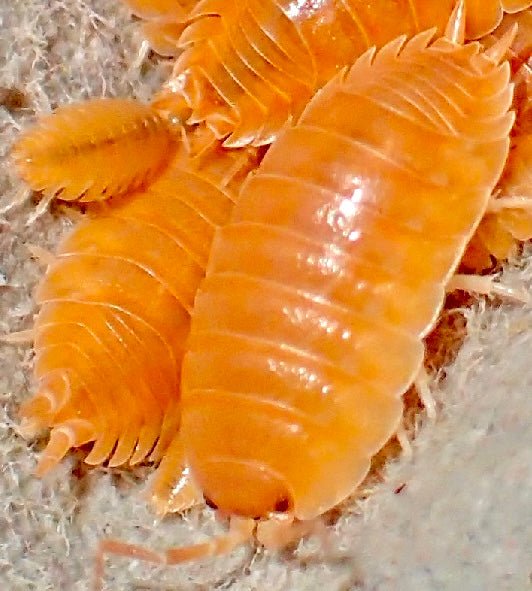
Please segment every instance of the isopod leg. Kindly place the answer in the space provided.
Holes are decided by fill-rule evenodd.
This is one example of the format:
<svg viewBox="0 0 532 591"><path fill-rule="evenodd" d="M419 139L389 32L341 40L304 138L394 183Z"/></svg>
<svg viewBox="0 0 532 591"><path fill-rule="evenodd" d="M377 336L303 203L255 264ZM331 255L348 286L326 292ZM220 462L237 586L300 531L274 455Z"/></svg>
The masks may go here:
<svg viewBox="0 0 532 591"><path fill-rule="evenodd" d="M113 554L156 564L164 564L165 560L164 556L141 546L126 543L119 540L111 539L101 540L99 544L95 560L95 566L93 576L93 591L100 591L103 589L104 569L105 556Z"/></svg>
<svg viewBox="0 0 532 591"><path fill-rule="evenodd" d="M477 295L498 296L522 303L529 303L530 299L529 295L525 290L503 285L495 281L495 277L491 276L472 275L464 274L455 274L449 281L447 285L447 291L450 292L457 290L461 290Z"/></svg>
<svg viewBox="0 0 532 591"><path fill-rule="evenodd" d="M328 531L323 520L319 518L305 521L297 521L291 515L285 514L278 514L258 523L256 534L257 541L266 548L272 550L280 550L301 539L310 535L319 535L322 539L327 540Z"/></svg>
<svg viewBox="0 0 532 591"><path fill-rule="evenodd" d="M110 554L123 556L157 564L173 565L193 560L199 560L214 556L228 554L234 549L252 538L255 527L254 519L231 517L228 533L213 538L207 542L174 548L170 548L163 554L158 553L139 545L129 544L118 540L110 539L102 540L99 545L96 557L93 591L101 591L103 580L105 556Z"/></svg>
<svg viewBox="0 0 532 591"><path fill-rule="evenodd" d="M38 245L34 244L26 243L25 246L29 252L32 258L36 260L44 266L50 267L56 261L56 257L53 253L42 247Z"/></svg>
<svg viewBox="0 0 532 591"><path fill-rule="evenodd" d="M243 518L232 516L230 522L228 533L212 538L208 542L174 548L170 548L165 552L166 564L173 565L192 560L199 560L210 557L228 554L237 547L251 539L255 530L255 520L248 518Z"/></svg>
<svg viewBox="0 0 532 591"><path fill-rule="evenodd" d="M181 437L177 434L168 449L149 486L148 496L156 513L161 516L171 512L181 512L193 506L203 502L203 495L190 478L189 470L186 465Z"/></svg>
<svg viewBox="0 0 532 591"><path fill-rule="evenodd" d="M523 210L527 212L532 212L532 195L523 195L521 196L511 196L492 199L487 210L490 213L496 213L507 210Z"/></svg>
<svg viewBox="0 0 532 591"><path fill-rule="evenodd" d="M402 421L399 426L395 434L401 448L403 456L407 458L411 458L413 454L412 447L408 434L403 421Z"/></svg>
<svg viewBox="0 0 532 591"><path fill-rule="evenodd" d="M414 381L415 387L420 399L424 406L428 418L432 420L436 419L436 405L429 386L429 377L424 367L422 365Z"/></svg>
<svg viewBox="0 0 532 591"><path fill-rule="evenodd" d="M28 344L33 342L35 335L33 328L27 330L17 331L13 332L0 336L0 342L17 345L24 344Z"/></svg>

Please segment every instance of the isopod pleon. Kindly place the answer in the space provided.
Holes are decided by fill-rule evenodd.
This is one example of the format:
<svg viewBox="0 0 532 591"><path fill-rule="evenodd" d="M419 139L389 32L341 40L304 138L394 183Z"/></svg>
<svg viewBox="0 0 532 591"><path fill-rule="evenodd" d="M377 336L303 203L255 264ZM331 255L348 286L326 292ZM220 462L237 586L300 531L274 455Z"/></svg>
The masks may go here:
<svg viewBox="0 0 532 591"><path fill-rule="evenodd" d="M230 152L220 147L209 132L199 129L181 146L169 169L147 189L127 196L105 208L104 213L80 223L59 245L57 255L38 288L36 298L40 307L34 327L36 395L23 406L21 431L30 437L46 427L52 427L50 440L37 469L40 476L57 464L70 448L89 442L95 442L85 462L96 465L109 459L109 465L136 464L149 456L154 462L161 458L180 421L179 377L196 287L204 273L215 227L226 222L232 207L234 191L253 163L254 153L248 150Z"/></svg>
<svg viewBox="0 0 532 591"><path fill-rule="evenodd" d="M12 157L22 178L35 190L62 200L84 202L100 200L138 190L148 185L162 172L172 158L176 144L173 134L166 122L153 108L132 100L116 99L95 99L61 107L51 115L43 116L38 123L19 138L12 150Z"/></svg>
<svg viewBox="0 0 532 591"><path fill-rule="evenodd" d="M225 146L260 145L271 143L285 124L298 116L311 96L341 68L350 65L364 51L375 44L378 48L400 34L410 35L433 26L442 32L454 6L454 0L395 2L363 2L326 0L322 2L278 0L201 0L192 10L179 42L184 51L177 60L172 76L161 93L163 97L174 94L184 97L192 110L189 122L205 121L220 138L225 138ZM467 0L466 38L476 38L493 30L499 24L504 10L514 13L531 5L530 0Z"/></svg>

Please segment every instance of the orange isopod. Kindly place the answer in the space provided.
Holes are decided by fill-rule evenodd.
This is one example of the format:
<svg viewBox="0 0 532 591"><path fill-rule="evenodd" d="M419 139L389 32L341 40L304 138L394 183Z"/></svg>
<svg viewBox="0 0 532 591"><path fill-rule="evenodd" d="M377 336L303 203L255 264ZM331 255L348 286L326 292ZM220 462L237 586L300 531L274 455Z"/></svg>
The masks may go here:
<svg viewBox="0 0 532 591"><path fill-rule="evenodd" d="M259 145L271 143L286 122L299 115L312 95L341 68L351 64L364 51L373 45L380 46L401 34L411 35L435 25L442 32L455 4L455 0L384 2L380 0L365 2L326 0L321 2L282 0L202 0L191 11L188 25L178 42L184 51L177 60L172 76L160 94L161 101L168 103L173 96L176 103L173 109L183 117L183 98L192 111L188 122L205 121L228 146ZM504 11L517 12L531 5L530 0L467 0L467 37L475 38L492 31L500 22Z"/></svg>
<svg viewBox="0 0 532 591"><path fill-rule="evenodd" d="M266 516L284 501L298 520L312 519L344 499L368 471L369 459L397 429L402 407L400 398L419 372L424 352L422 340L433 325L444 300L445 286L483 214L507 158L513 115L507 112L512 100L508 63L498 66L474 44L458 46L443 38L428 46L433 32L420 34L404 46L403 38L360 58L348 73L335 77L306 109L298 124L270 148L257 173L244 184L229 224L218 231L213 244L207 275L198 292L183 370L183 413L181 434L191 472L204 493L225 512L247 516Z"/></svg>
<svg viewBox="0 0 532 591"><path fill-rule="evenodd" d="M19 138L12 150L12 158L22 178L35 190L62 200L84 202L101 200L135 191L144 187L154 180L168 165L175 151L175 141L171 129L163 118L151 107L132 100L118 99L93 99L89 101L63 106L52 114L43 116L37 124Z"/></svg>
<svg viewBox="0 0 532 591"><path fill-rule="evenodd" d="M370 459L397 429L402 415L401 397L420 371L424 355L423 339L437 319L449 281L488 204L507 157L512 124L510 67L502 61L515 29L486 52L476 42L464 46L460 2L445 35L433 42L434 29L417 35L406 44L403 36L377 51L371 49L316 94L294 127L286 130L270 148L255 174L246 179L228 224L216 231L206 275L197 293L182 374L182 424L172 451L179 455L182 472L174 474L173 495L192 502L203 494L224 514L232 516L229 533L206 544L169 549L165 557L129 544L106 540L101 547L101 554L110 552L170 563L227 552L253 535L266 546L280 545L312 524L317 517L350 495L368 471Z"/></svg>
<svg viewBox="0 0 532 591"><path fill-rule="evenodd" d="M233 202L233 194L253 162L253 151L225 151L207 130L200 130L189 136L187 144L181 146L171 166L150 188L106 205L102 214L79 223L60 245L56 257L38 288L36 298L40 308L34 327L36 395L22 407L22 432L30 436L47 427L52 427L50 440L36 471L41 475L58 463L70 448L90 442L94 445L85 462L96 465L109 459L109 465L136 464L149 456L154 462L161 458L179 423L179 375L195 292L206 266L214 229L227 221Z"/></svg>

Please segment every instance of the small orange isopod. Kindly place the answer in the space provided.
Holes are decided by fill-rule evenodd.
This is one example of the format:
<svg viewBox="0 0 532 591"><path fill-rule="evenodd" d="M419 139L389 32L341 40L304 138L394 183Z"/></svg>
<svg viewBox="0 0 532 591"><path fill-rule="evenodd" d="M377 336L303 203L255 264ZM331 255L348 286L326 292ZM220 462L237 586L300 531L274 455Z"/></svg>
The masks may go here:
<svg viewBox="0 0 532 591"><path fill-rule="evenodd" d="M85 202L102 200L136 191L149 185L168 165L175 151L176 144L173 133L165 120L151 107L132 100L118 99L94 99L84 102L63 106L51 115L46 115L19 138L12 150L12 158L22 178L35 190L62 200Z"/></svg>

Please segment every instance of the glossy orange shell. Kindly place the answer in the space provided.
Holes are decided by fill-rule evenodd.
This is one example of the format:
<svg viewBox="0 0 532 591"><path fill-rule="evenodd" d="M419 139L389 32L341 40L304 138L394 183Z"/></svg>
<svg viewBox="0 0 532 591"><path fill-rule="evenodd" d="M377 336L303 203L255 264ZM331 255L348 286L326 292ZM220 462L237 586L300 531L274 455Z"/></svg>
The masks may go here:
<svg viewBox="0 0 532 591"><path fill-rule="evenodd" d="M149 184L169 163L175 150L175 142L167 123L150 107L133 100L117 99L94 99L61 107L51 115L42 116L37 123L19 138L12 150L12 157L21 177L35 190L62 200L84 202L101 200L135 191Z"/></svg>
<svg viewBox="0 0 532 591"><path fill-rule="evenodd" d="M364 51L373 45L380 46L401 34L411 35L434 26L442 33L456 0L431 1L419 0L393 2L389 0L362 2L355 0L290 1L286 0L203 0L190 12L189 23L178 43L185 51L177 60L172 78L161 94L183 96L192 110L189 122L205 121L228 146L271 144L285 123L299 115L312 95L342 67L350 65ZM469 37L475 38L492 31L499 23L505 10L512 13L530 6L530 0L467 0L467 29Z"/></svg>
<svg viewBox="0 0 532 591"><path fill-rule="evenodd" d="M93 440L94 445L86 461L97 465L110 458L110 465L140 462L151 452L151 460L159 460L179 425L179 379L184 346L197 285L204 273L215 228L226 222L233 204L233 193L252 164L248 152L227 152L211 141L203 145L202 138L191 135L187 147L182 146L171 167L147 190L133 194L104 208L104 212L79 224L59 245L56 261L48 270L37 291L36 298L40 308L35 324L35 370L36 394L22 409L22 430L31 435L44 427L52 427L51 439L38 468L41 474L57 463L70 448ZM187 155L190 148L195 150L195 155Z"/></svg>
<svg viewBox="0 0 532 591"><path fill-rule="evenodd" d="M267 153L258 170L245 183L228 224L216 232L206 276L198 289L183 370L182 441L193 480L224 513L263 518L282 505L299 520L311 519L337 504L351 493L368 471L370 458L398 428L402 410L401 396L416 377L424 356L423 338L434 324L443 302L446 286L483 214L507 158L513 115L508 112L512 99L509 64L497 66L480 53L478 43L460 47L442 38L427 47L432 34L421 34L406 44L400 38L377 52L364 54L349 71L336 76L310 103L295 127L286 130Z"/></svg>

